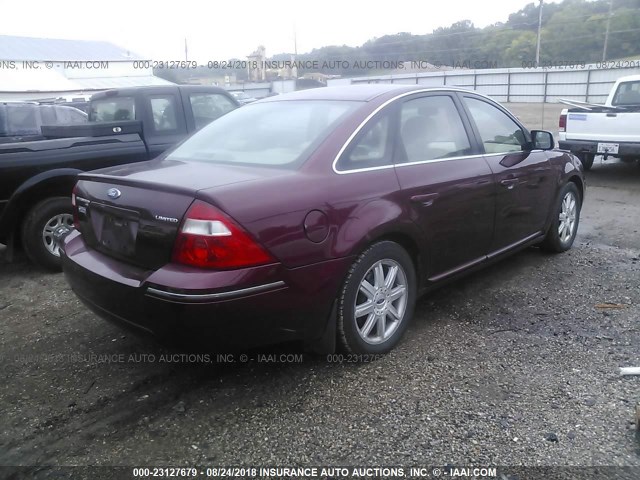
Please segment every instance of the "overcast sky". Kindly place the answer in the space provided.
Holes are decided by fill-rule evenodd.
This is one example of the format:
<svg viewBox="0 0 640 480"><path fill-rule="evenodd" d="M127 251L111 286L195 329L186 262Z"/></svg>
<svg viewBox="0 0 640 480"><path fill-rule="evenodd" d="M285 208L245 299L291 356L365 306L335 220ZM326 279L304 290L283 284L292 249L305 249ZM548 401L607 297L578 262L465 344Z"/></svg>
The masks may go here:
<svg viewBox="0 0 640 480"><path fill-rule="evenodd" d="M0 34L42 37L109 41L155 60L184 60L184 37L188 40L189 58L201 61L244 58L262 44L266 47L267 55L294 51L294 28L297 33L297 51L301 54L326 45L342 45L357 46L374 37L403 32L418 34L430 33L436 28L467 18L479 27L506 20L509 14L522 8L533 0L455 0L417 1L397 0L381 2L360 0L321 0L317 2L286 0L201 1L185 0L171 2L140 0L81 1L77 0L0 0L2 23Z"/></svg>

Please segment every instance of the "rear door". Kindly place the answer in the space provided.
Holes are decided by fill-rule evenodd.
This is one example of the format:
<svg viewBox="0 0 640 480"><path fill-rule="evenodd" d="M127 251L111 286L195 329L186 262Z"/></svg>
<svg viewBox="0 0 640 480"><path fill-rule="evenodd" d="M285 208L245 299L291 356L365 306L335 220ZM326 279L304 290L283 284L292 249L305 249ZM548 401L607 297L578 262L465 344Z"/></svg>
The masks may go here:
<svg viewBox="0 0 640 480"><path fill-rule="evenodd" d="M184 112L177 88L171 92L160 92L155 93L152 91L144 94L143 99L144 104L143 121L145 129L144 133L144 137L150 154L150 158L154 158L169 148L180 142L187 134L187 130Z"/></svg>
<svg viewBox="0 0 640 480"><path fill-rule="evenodd" d="M494 175L497 189L495 219L495 229L490 251L495 254L524 242L543 232L557 187L556 176L549 161L547 151L529 149L530 142L529 133L515 121L509 113L490 101L481 97L463 94L463 102L485 153L485 157Z"/></svg>
<svg viewBox="0 0 640 480"><path fill-rule="evenodd" d="M404 100L400 108L399 139L395 161L397 174L406 206L424 231L427 244L423 250L428 254L429 280L437 280L485 259L490 246L493 230L495 189L491 170L479 151L467 120L459 112L459 101L455 95L442 93L411 96Z"/></svg>

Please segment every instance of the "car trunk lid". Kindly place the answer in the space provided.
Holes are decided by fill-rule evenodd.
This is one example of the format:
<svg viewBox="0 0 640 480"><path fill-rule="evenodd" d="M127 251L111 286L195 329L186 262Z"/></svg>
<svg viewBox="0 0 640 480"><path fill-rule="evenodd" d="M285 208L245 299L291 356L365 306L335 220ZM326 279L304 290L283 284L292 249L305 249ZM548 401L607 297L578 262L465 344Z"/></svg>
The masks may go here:
<svg viewBox="0 0 640 480"><path fill-rule="evenodd" d="M104 254L145 268L156 269L170 262L176 237L184 216L196 197L199 190L220 188L227 185L256 180L269 175L278 175L278 170L216 165L197 162L180 162L163 160L109 168L80 175L76 191L76 204L79 228L88 246Z"/></svg>

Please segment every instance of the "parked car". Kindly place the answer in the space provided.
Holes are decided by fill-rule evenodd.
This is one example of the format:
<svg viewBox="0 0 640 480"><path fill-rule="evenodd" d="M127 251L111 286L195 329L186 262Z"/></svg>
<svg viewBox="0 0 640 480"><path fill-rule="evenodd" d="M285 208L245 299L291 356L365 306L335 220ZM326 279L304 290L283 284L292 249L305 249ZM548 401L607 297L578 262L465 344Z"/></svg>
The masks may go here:
<svg viewBox="0 0 640 480"><path fill-rule="evenodd" d="M596 155L602 155L605 161L609 157L619 158L625 162L640 161L640 93L640 75L621 77L615 83L604 105L565 101L573 107L562 110L559 122L559 148L569 150L580 158L585 170L591 169Z"/></svg>
<svg viewBox="0 0 640 480"><path fill-rule="evenodd" d="M253 102L257 100L255 97L253 97L242 91L233 91L235 92L230 92L233 97L241 104L244 105Z"/></svg>
<svg viewBox="0 0 640 480"><path fill-rule="evenodd" d="M47 126L41 127L43 140L31 141L25 137L16 142L0 143L0 243L8 244L10 252L16 241L20 241L29 258L36 263L51 270L60 270L59 247L54 243L53 234L57 228L72 224L71 191L79 172L103 167L147 160L160 154L214 119L239 106L238 102L225 91L217 87L181 86L143 87L112 90L96 94L91 99L88 123L81 125ZM55 105L30 105L31 108L59 110L72 108Z"/></svg>
<svg viewBox="0 0 640 480"><path fill-rule="evenodd" d="M444 282L534 244L556 253L570 249L575 238L585 186L578 158L555 149L551 132L527 130L505 109L487 97L462 89L383 85L367 85L306 90L265 99L236 110L201 130L174 150L152 161L80 174L74 193L76 229L63 239L63 266L66 278L76 294L97 316L165 338L217 342L233 347L298 339L318 351L332 351L336 341L347 350L359 354L383 353L395 346L407 328L418 296Z"/></svg>
<svg viewBox="0 0 640 480"><path fill-rule="evenodd" d="M80 110L88 114L89 111L91 95L81 94L69 95L38 99L34 101L41 105L51 105L70 106Z"/></svg>
<svg viewBox="0 0 640 480"><path fill-rule="evenodd" d="M82 124L87 122L87 114L79 109L62 105L43 105L31 102L1 102L0 107L0 144L24 141L31 141L43 139L41 129L42 125Z"/></svg>

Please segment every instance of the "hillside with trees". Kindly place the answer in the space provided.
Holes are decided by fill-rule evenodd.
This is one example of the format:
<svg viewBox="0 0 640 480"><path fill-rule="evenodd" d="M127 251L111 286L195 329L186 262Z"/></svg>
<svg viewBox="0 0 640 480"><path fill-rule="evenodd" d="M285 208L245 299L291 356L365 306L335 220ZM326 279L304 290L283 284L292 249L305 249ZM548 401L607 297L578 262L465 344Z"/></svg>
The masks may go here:
<svg viewBox="0 0 640 480"><path fill-rule="evenodd" d="M538 1L510 15L507 21L478 29L470 20L462 20L447 27L441 27L429 34L419 35L400 33L373 39L359 47L331 46L316 49L297 58L318 60L322 63L334 60L375 60L404 61L419 60L442 65L459 65L472 64L503 67L519 67L535 60L539 10ZM602 60L606 26L609 13L609 0L565 0L561 3L545 3L543 7L540 60L540 64L564 62L568 63L595 62ZM640 0L613 0L613 6L606 59L617 59L640 55ZM348 71L326 71L323 73L357 74L364 72L352 69Z"/></svg>
<svg viewBox="0 0 640 480"><path fill-rule="evenodd" d="M358 47L342 46L326 46L297 56L298 61L318 61L321 73L351 76L378 73L366 64L373 62L395 62L417 61L439 65L459 66L473 68L520 67L533 64L535 57L540 4L536 1L509 15L508 20L479 29L469 20L461 20L447 27L441 27L428 34L395 33L372 39ZM561 3L543 3L540 60L541 65L588 63L601 61L611 0L565 0ZM640 0L612 0L612 14L610 20L607 60L640 56ZM169 80L179 82L192 72L174 72ZM199 67L197 75L208 76L222 73ZM273 55L272 60L291 60L291 52ZM237 70L238 80L246 79L246 71ZM166 70L155 72L160 76L168 75ZM303 69L298 69L299 76L307 72Z"/></svg>

